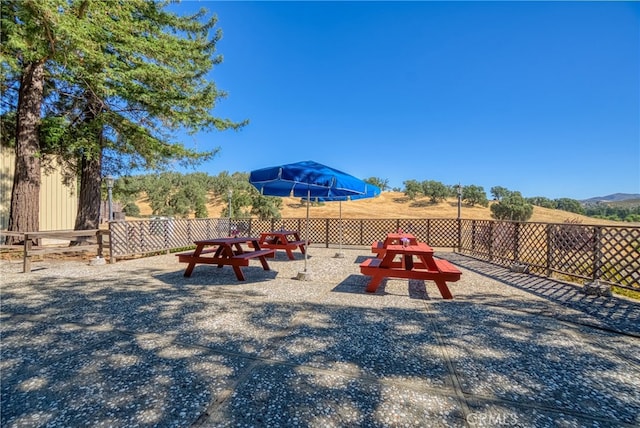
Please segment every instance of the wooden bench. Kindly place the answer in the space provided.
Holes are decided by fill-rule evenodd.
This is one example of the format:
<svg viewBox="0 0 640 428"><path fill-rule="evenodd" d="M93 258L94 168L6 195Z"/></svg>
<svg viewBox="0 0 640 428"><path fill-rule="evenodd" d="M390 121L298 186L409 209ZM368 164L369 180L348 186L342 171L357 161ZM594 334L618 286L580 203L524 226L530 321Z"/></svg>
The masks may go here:
<svg viewBox="0 0 640 428"><path fill-rule="evenodd" d="M31 232L21 233L23 232L0 231L0 242L5 243L5 237L14 237L23 243L20 245L0 245L4 249L9 249L23 252L23 273L29 273L31 270L32 256L43 256L47 254L58 254L84 252L97 252L97 258L102 258L105 245L103 239L106 235L109 240L108 244L109 252L109 262L114 263L109 230L99 229L93 229L89 230L67 230L53 231ZM41 246L35 244L40 244L43 239L58 241L70 241L62 246ZM76 243L76 245L68 245L72 243Z"/></svg>
<svg viewBox="0 0 640 428"><path fill-rule="evenodd" d="M174 255L181 257L185 256L189 256L193 257L195 253L195 249L194 251L187 252L177 253ZM201 251L200 255L205 254L214 253L218 250L215 248L208 248ZM183 261L179 259L180 263L181 262Z"/></svg>
<svg viewBox="0 0 640 428"><path fill-rule="evenodd" d="M458 275L458 280L461 273L459 269L458 269L452 264L447 260L443 259L435 259L434 257L434 261L437 267L439 272L446 274L449 274Z"/></svg>
<svg viewBox="0 0 640 428"><path fill-rule="evenodd" d="M367 271L371 268L379 268L380 262L381 264L382 259L376 258L369 258L361 263L360 265L361 273L369 275L372 275L372 273L366 273L363 271L367 270Z"/></svg>
<svg viewBox="0 0 640 428"><path fill-rule="evenodd" d="M206 248L197 256L194 255L195 251L176 254L179 258L179 262L185 263L189 263L189 266L185 272L184 276L189 277L196 264L210 264L217 265L219 269L226 265L232 266L238 280L246 280L240 267L249 266L249 260L255 258L259 259L264 270L270 270L270 269L265 257L274 256L275 250L271 249L265 249L236 253L230 257L205 257L204 254L215 253L218 248Z"/></svg>
<svg viewBox="0 0 640 428"><path fill-rule="evenodd" d="M306 241L302 240L298 240L296 241L289 241L287 245L287 246L294 247L292 248L300 247L304 254L304 246L306 245Z"/></svg>
<svg viewBox="0 0 640 428"><path fill-rule="evenodd" d="M430 280L435 282L444 300L453 298L445 282L454 282L459 280L461 276L461 272L456 267L446 260L434 259L436 265L439 270L418 269L407 270L403 268L397 267L384 268L379 266L382 262L383 258L371 258L362 262L359 266L362 274L371 276L372 278L366 290L368 292L375 292L382 279L390 277L407 279Z"/></svg>
<svg viewBox="0 0 640 428"><path fill-rule="evenodd" d="M371 247L371 251L377 255L379 257L380 257L384 256L385 252L384 243L383 241L378 241L373 243Z"/></svg>
<svg viewBox="0 0 640 428"><path fill-rule="evenodd" d="M274 256L275 250L267 249L245 252L237 254L229 258L213 257L199 257L205 254L214 253L218 250L214 248L207 248L202 251L199 256L194 256L195 251L176 254L179 258L179 262L184 262L189 263L195 260L197 263L210 264L218 264L220 268L224 264L231 265L248 266L248 260L254 258Z"/></svg>
<svg viewBox="0 0 640 428"><path fill-rule="evenodd" d="M262 249L260 250L252 251L240 253L233 256L232 259L241 260L248 260L252 258L263 257L269 257L275 255L275 250L271 249Z"/></svg>
<svg viewBox="0 0 640 428"><path fill-rule="evenodd" d="M306 241L302 240L297 240L295 241L290 241L286 244L264 242L260 243L261 247L270 249L274 250L272 255L268 257L275 257L275 250L282 250L286 251L287 255L290 260L294 260L293 250L299 248L302 254L305 254L306 248L305 250Z"/></svg>
<svg viewBox="0 0 640 428"><path fill-rule="evenodd" d="M282 248L289 247L293 247L293 248L297 247L301 245L305 245L306 241L302 240L298 240L296 241L290 241L289 240L287 244L282 244L274 243L266 241L262 243L261 244L262 247L270 246L277 247L284 247Z"/></svg>

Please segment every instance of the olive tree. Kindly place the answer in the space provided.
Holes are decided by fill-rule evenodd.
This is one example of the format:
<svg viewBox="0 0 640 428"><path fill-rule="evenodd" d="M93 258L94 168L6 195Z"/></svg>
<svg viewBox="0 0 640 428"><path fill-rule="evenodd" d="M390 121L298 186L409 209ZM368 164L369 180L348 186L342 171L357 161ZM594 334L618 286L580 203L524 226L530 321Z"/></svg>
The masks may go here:
<svg viewBox="0 0 640 428"><path fill-rule="evenodd" d="M528 221L531 217L533 213L533 206L527 202L520 192L514 191L510 191L503 196L501 200L491 206L490 209L494 218L501 220Z"/></svg>

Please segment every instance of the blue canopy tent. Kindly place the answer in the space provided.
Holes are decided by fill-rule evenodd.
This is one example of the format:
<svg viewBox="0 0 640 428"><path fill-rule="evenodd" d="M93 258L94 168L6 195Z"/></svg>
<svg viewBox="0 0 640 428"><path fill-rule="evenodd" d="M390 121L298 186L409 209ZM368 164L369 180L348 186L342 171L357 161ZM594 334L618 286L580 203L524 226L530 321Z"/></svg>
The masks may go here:
<svg viewBox="0 0 640 428"><path fill-rule="evenodd" d="M286 197L290 196L304 198L307 202L307 211L305 240L308 248L309 218L309 201L314 198L337 201L364 197L368 194L380 194L380 189L351 175L311 160L264 168L252 171L249 177L249 182L264 195ZM307 250L305 256L304 272L298 275L299 279L307 278Z"/></svg>
<svg viewBox="0 0 640 428"><path fill-rule="evenodd" d="M380 195L380 190L377 186L367 183L366 190L366 194L361 194L349 196L346 197L342 196L324 197L312 198L313 201L322 202L331 202L338 201L340 205L339 206L339 223L340 227L339 250L334 257L344 257L344 253L342 251L343 234L342 213L342 201L356 200L359 199L371 198Z"/></svg>

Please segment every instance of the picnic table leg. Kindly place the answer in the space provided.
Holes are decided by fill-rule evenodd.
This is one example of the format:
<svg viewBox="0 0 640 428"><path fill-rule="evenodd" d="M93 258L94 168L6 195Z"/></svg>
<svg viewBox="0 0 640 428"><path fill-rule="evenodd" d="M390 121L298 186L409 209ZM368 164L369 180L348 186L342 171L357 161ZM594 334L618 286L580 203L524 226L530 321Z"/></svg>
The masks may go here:
<svg viewBox="0 0 640 428"><path fill-rule="evenodd" d="M202 252L204 248L204 245L202 245L198 244L194 252L191 257L192 257L192 261L190 262L185 270L184 275L184 277L190 277L196 265L196 263L195 258L199 257ZM217 250L216 255L218 252Z"/></svg>
<svg viewBox="0 0 640 428"><path fill-rule="evenodd" d="M377 289L380 284L384 278L383 276L372 276L372 277L368 285L367 284L366 292L372 293L376 292Z"/></svg>
<svg viewBox="0 0 640 428"><path fill-rule="evenodd" d="M260 256L259 259L261 263L264 270L270 270L270 268L266 259L266 256Z"/></svg>
<svg viewBox="0 0 640 428"><path fill-rule="evenodd" d="M194 268L196 264L195 262L190 262L187 267L184 273L184 277L190 277Z"/></svg>
<svg viewBox="0 0 640 428"><path fill-rule="evenodd" d="M238 280L240 281L244 281L245 279L245 278L242 271L240 267L236 265L234 265L232 266Z"/></svg>
<svg viewBox="0 0 640 428"><path fill-rule="evenodd" d="M403 260L404 269L409 271L413 269L414 265L413 260L413 256L409 254L405 254Z"/></svg>
<svg viewBox="0 0 640 428"><path fill-rule="evenodd" d="M443 280L434 280L444 300L445 299L453 299L453 297L450 291L447 286L446 282Z"/></svg>
<svg viewBox="0 0 640 428"><path fill-rule="evenodd" d="M287 252L288 257L290 260L294 260L295 258L295 256L293 254L291 249L287 248L286 250L285 248L286 254Z"/></svg>

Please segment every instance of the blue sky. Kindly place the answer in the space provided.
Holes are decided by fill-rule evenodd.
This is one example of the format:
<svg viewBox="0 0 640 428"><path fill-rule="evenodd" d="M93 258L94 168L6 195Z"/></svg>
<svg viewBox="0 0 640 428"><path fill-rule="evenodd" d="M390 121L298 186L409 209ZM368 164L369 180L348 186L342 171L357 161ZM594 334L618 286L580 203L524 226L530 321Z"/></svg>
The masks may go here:
<svg viewBox="0 0 640 428"><path fill-rule="evenodd" d="M488 194L493 185L519 191L526 197L570 198L581 199L615 193L640 193L640 2L228 2L186 1L173 8L183 14L203 7L216 14L224 36L217 46L224 59L209 75L228 96L217 105L213 115L251 123L239 131L201 133L183 138L183 144L203 150L219 146L221 154L197 169L210 174L241 171L311 159L363 178L376 177L389 180L389 186L402 188L404 180L435 180L447 184L480 185Z"/></svg>

